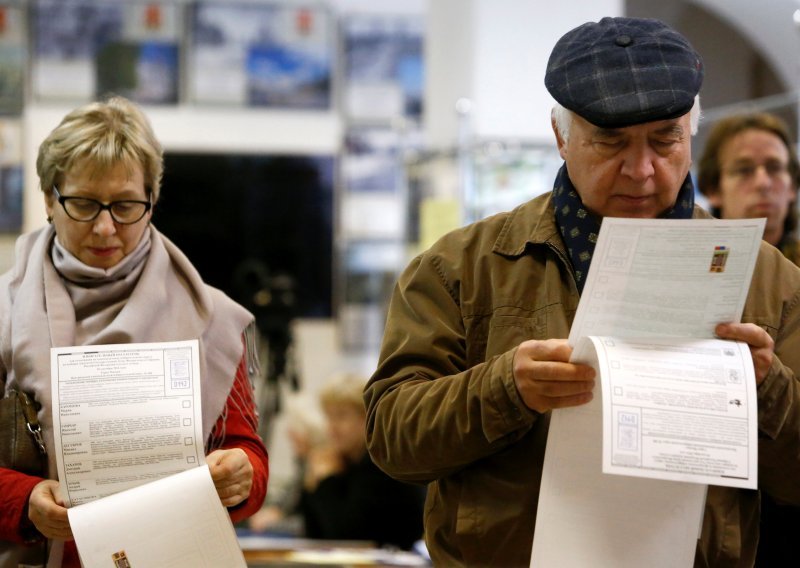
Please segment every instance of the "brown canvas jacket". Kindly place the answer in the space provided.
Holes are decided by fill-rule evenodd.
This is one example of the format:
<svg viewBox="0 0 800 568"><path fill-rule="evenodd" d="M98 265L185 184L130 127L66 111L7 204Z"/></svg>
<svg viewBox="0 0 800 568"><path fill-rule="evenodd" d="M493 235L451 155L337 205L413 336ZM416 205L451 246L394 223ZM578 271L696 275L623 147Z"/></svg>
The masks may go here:
<svg viewBox="0 0 800 568"><path fill-rule="evenodd" d="M412 261L399 280L392 299L378 367L364 393L368 409L367 439L370 453L378 466L399 479L428 484L425 518L427 544L436 566L529 566L549 415L528 410L519 396L513 381L511 364L516 346L525 339L566 338L580 298L565 249L556 227L549 193L527 202L511 212L500 214L449 234ZM800 504L800 385L793 370L800 370L800 271L771 246L763 244L742 321L760 324L776 340L776 356L768 377L758 390L760 441L759 486L784 502ZM758 538L758 493L710 486L695 566L735 567L752 565ZM695 217L709 216L696 208Z"/></svg>
<svg viewBox="0 0 800 568"><path fill-rule="evenodd" d="M777 246L785 256L795 264L800 266L800 242L795 233L785 236Z"/></svg>

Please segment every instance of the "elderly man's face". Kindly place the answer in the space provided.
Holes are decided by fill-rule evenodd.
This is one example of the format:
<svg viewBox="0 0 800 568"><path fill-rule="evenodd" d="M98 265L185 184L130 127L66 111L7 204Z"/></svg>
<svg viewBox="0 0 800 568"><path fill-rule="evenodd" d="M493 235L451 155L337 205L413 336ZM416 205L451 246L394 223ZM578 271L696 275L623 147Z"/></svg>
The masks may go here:
<svg viewBox="0 0 800 568"><path fill-rule="evenodd" d="M598 127L574 114L568 141L566 143L557 135L560 154L566 163L570 179L577 190L585 206L593 213L599 216L646 218L655 218L673 205L691 164L690 118L688 113L679 118L646 123L625 128L613 129Z"/></svg>

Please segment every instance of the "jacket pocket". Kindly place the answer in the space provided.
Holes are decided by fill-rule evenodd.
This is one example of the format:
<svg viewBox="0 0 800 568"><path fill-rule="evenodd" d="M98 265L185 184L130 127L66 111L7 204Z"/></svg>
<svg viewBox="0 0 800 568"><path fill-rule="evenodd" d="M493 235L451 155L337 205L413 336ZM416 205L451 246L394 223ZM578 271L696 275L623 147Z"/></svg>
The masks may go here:
<svg viewBox="0 0 800 568"><path fill-rule="evenodd" d="M486 359L503 353L527 340L534 339L548 339L547 313L542 310L532 312L518 308L507 307L496 310L486 323L487 327L486 334Z"/></svg>

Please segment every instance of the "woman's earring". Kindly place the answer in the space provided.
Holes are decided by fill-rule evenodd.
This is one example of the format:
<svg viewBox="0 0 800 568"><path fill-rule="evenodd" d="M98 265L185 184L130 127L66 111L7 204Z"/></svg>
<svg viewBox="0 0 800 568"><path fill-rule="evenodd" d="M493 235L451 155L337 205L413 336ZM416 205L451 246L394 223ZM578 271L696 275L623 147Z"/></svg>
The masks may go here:
<svg viewBox="0 0 800 568"><path fill-rule="evenodd" d="M53 218L52 216L48 216L46 219L48 224L52 224Z"/></svg>

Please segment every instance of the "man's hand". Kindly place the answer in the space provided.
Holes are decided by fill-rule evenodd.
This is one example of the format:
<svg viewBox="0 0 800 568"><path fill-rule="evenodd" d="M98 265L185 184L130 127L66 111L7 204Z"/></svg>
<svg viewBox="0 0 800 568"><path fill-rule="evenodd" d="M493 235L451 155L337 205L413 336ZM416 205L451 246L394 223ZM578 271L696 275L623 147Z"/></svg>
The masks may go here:
<svg viewBox="0 0 800 568"><path fill-rule="evenodd" d="M62 502L58 497L58 491L59 483L54 480L44 480L34 487L29 498L28 509L28 517L38 531L47 538L66 541L72 540L73 536L69 522L67 511Z"/></svg>
<svg viewBox="0 0 800 568"><path fill-rule="evenodd" d="M568 363L572 350L566 339L531 340L521 343L515 353L513 361L513 375L517 389L526 405L533 410L542 413L552 409L582 405L592 400L593 394L595 371L587 365Z"/></svg>
<svg viewBox="0 0 800 568"><path fill-rule="evenodd" d="M205 457L208 464L211 476L221 501L225 507L231 507L239 504L248 497L252 486L254 471L246 453L239 448L215 450Z"/></svg>
<svg viewBox="0 0 800 568"><path fill-rule="evenodd" d="M716 325L715 332L721 339L742 341L749 345L757 384L760 385L765 379L773 361L774 351L774 342L770 335L760 327L751 323L726 323Z"/></svg>

